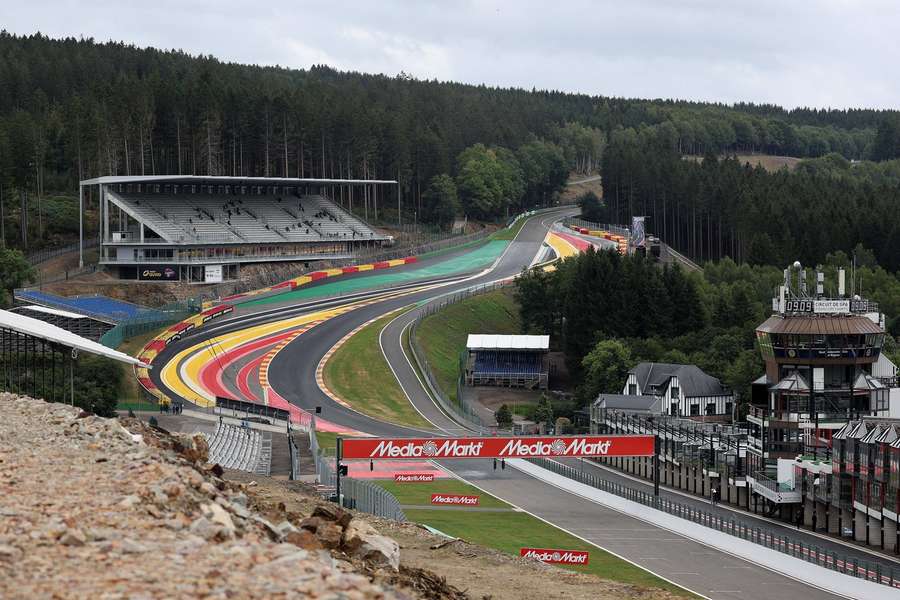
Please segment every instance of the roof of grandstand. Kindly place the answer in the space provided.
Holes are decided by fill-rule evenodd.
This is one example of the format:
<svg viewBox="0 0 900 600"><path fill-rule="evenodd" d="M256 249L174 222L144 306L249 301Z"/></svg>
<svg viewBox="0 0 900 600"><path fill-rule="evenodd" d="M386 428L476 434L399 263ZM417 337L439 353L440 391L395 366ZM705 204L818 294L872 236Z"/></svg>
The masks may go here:
<svg viewBox="0 0 900 600"><path fill-rule="evenodd" d="M509 335L487 334L469 334L467 341L467 350L505 350L536 351L545 351L549 350L549 335Z"/></svg>
<svg viewBox="0 0 900 600"><path fill-rule="evenodd" d="M17 312L22 310L41 313L56 316L72 319L80 319L89 318L84 315L68 311L61 310L39 305L25 305L27 306L18 307L12 311Z"/></svg>
<svg viewBox="0 0 900 600"><path fill-rule="evenodd" d="M186 175L143 175L139 176L104 176L80 181L81 185L148 183L164 183L195 184L212 183L236 185L294 185L298 184L327 185L397 184L397 180L343 179L312 178L241 177L237 176L208 176Z"/></svg>
<svg viewBox="0 0 900 600"><path fill-rule="evenodd" d="M114 350L53 325L27 316L6 311L0 309L0 327L12 330L25 335L46 340L52 342L58 343L64 346L141 367L151 367L124 353Z"/></svg>
<svg viewBox="0 0 900 600"><path fill-rule="evenodd" d="M140 305L99 295L66 297L37 290L15 290L15 300L25 301L42 306L63 310L107 322L116 323L128 319L140 316L149 316L154 314L158 311Z"/></svg>

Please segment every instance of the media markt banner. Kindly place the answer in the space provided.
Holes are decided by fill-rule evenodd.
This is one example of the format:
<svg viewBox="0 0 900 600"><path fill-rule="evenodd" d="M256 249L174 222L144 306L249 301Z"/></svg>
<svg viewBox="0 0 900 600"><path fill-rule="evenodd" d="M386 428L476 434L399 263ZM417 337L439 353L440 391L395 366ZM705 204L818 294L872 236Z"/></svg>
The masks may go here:
<svg viewBox="0 0 900 600"><path fill-rule="evenodd" d="M431 504L436 505L449 505L472 506L478 506L480 501L478 495L441 494L432 494L431 499Z"/></svg>
<svg viewBox="0 0 900 600"><path fill-rule="evenodd" d="M616 435L588 436L503 437L413 439L409 438L359 438L342 440L342 457L348 459L416 459L497 458L637 456L653 456L655 445L653 435Z"/></svg>
<svg viewBox="0 0 900 600"><path fill-rule="evenodd" d="M400 483L411 483L430 482L434 481L434 473L395 473L394 477L394 481Z"/></svg>
<svg viewBox="0 0 900 600"><path fill-rule="evenodd" d="M645 217L641 216L634 216L632 219L632 226L630 243L633 248L641 247L645 247L645 222L644 224Z"/></svg>
<svg viewBox="0 0 900 600"><path fill-rule="evenodd" d="M553 549L529 548L524 547L520 549L520 557L541 561L545 563L577 565L589 565L589 552L585 551L580 551Z"/></svg>
<svg viewBox="0 0 900 600"><path fill-rule="evenodd" d="M166 265L144 265L139 267L138 272L139 280L144 281L176 281L180 279L178 268Z"/></svg>

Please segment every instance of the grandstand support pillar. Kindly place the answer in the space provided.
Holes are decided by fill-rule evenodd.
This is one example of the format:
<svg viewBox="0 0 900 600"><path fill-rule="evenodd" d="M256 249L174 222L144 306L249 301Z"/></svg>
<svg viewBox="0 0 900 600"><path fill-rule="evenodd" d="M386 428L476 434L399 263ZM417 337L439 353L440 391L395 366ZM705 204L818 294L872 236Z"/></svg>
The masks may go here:
<svg viewBox="0 0 900 600"><path fill-rule="evenodd" d="M83 214L84 210L83 201L83 185L79 184L79 268L84 268L83 243Z"/></svg>

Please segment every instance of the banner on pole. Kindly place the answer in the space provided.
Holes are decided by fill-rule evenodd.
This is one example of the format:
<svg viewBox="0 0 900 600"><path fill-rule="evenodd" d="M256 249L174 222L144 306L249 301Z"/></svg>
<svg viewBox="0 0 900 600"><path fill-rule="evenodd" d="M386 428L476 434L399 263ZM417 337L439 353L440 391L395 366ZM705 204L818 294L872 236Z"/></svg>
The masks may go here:
<svg viewBox="0 0 900 600"><path fill-rule="evenodd" d="M646 243L645 228L645 217L641 216L635 216L632 218L631 245L633 248L644 247Z"/></svg>

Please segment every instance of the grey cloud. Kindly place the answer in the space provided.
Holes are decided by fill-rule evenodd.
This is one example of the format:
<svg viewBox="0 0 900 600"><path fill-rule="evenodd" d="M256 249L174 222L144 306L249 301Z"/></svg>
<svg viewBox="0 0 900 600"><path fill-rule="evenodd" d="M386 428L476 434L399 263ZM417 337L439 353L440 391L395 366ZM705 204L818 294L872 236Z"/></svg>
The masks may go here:
<svg viewBox="0 0 900 600"><path fill-rule="evenodd" d="M747 101L816 106L897 108L900 89L895 63L900 53L900 4L886 1L818 0L758 0L752 3L704 0L647 0L626 2L573 0L552 2L497 0L491 2L405 1L354 2L343 0L323 3L270 0L250 3L231 0L162 0L154 3L99 0L91 2L34 0L29 2L4 2L0 9L0 26L21 34L40 30L52 36L82 35L214 55L226 60L305 68L315 63L328 63L338 68L394 74L404 71L418 77L623 96L684 98L726 102Z"/></svg>

